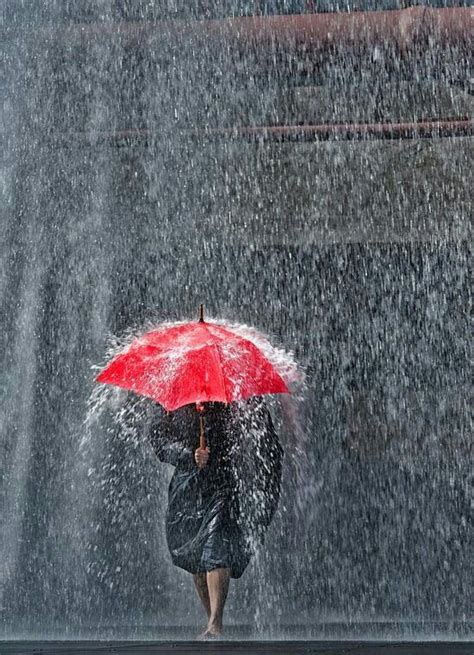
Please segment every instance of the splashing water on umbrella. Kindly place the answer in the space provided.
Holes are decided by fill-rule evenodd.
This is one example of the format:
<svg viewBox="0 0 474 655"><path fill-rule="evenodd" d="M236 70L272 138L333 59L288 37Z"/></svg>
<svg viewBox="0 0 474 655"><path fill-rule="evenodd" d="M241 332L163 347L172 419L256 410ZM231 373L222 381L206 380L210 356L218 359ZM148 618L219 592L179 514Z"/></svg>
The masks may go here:
<svg viewBox="0 0 474 655"><path fill-rule="evenodd" d="M254 327L225 320L221 318L207 321L210 325L217 325L251 342L271 364L284 381L292 395L291 399L281 397L283 407L288 417L296 415L295 404L304 400L304 392L306 388L306 382L304 370L295 360L293 352L273 345L269 337ZM149 333L163 332L186 325L190 321L169 321L157 323L148 319L142 326L129 329L121 335L111 335L106 349L106 360L112 360L120 354L126 354L139 337L142 345L146 347ZM119 408L128 396L128 392L107 386L93 388L88 405L89 409L85 422L86 427L93 422L105 407ZM196 346L185 339L182 343L178 342L163 357L165 364L159 382L164 384L176 374L184 357ZM221 348L229 360L238 359L239 351L233 342L222 344ZM92 369L99 371L105 369L103 365L93 365ZM84 442L90 437L86 429L82 441ZM235 378L234 382L238 386L239 380ZM149 354L150 360L153 359L153 354Z"/></svg>
<svg viewBox="0 0 474 655"><path fill-rule="evenodd" d="M293 501L302 506L307 500L307 495L303 498L308 479L306 468L308 461L307 440L302 414L306 388L306 375L304 369L295 359L293 352L272 344L276 341L253 326L229 321L223 318L211 318L206 322L222 327L251 342L271 364L287 385L291 394L278 394L278 400L272 395L264 396L274 417L275 424L282 435L291 477L297 493ZM136 445L141 441L140 432L153 405L147 398L107 384L95 386L90 396L80 448L84 449L93 437L93 433L99 426L104 415L108 416L116 427L122 439L128 439ZM149 319L142 325L129 329L121 335L111 335L106 349L107 362L127 352L137 339L146 344L148 334L165 331L185 325L190 322L186 320L158 322ZM160 381L164 383L175 375L185 355L194 347L185 341L166 353L166 364ZM232 343L224 344L222 348L228 358L239 358L239 353ZM251 421L251 410L246 404L237 400L236 405L241 414ZM93 371L103 370L103 365L93 365ZM238 380L234 380L238 393ZM254 439L259 440L256 433Z"/></svg>

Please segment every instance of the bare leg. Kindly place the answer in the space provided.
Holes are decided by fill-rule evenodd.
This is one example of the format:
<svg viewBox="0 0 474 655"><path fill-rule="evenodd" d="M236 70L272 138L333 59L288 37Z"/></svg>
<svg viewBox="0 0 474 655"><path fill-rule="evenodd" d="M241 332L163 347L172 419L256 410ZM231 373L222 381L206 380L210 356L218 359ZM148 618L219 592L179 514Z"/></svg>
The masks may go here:
<svg viewBox="0 0 474 655"><path fill-rule="evenodd" d="M206 571L201 573L197 573L193 575L194 582L200 599L205 609L209 621L211 614L211 607L209 594L206 577Z"/></svg>
<svg viewBox="0 0 474 655"><path fill-rule="evenodd" d="M209 592L211 609L207 630L211 635L220 634L222 627L222 622L224 606L228 592L230 576L230 568L220 568L207 572L207 584Z"/></svg>

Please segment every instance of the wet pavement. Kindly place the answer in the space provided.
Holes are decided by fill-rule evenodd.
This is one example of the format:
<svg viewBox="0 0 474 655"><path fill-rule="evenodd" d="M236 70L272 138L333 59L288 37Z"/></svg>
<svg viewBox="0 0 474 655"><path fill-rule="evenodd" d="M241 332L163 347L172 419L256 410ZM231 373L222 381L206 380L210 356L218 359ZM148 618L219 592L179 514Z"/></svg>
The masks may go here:
<svg viewBox="0 0 474 655"><path fill-rule="evenodd" d="M421 642L410 642L318 641L222 641L213 642L181 641L71 641L0 641L0 655L60 655L70 653L91 655L109 653L120 655L152 654L163 655L185 655L193 653L217 653L239 655L251 655L255 654L270 655L440 655L474 655L474 641L456 642L441 641Z"/></svg>

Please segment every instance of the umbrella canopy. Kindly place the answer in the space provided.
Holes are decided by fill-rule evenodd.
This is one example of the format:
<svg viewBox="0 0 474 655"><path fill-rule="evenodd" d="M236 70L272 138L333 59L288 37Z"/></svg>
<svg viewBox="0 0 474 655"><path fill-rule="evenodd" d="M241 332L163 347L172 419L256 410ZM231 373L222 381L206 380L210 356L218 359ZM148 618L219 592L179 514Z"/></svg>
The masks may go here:
<svg viewBox="0 0 474 655"><path fill-rule="evenodd" d="M274 367L251 341L218 324L204 321L201 308L201 318L197 321L157 329L144 334L133 341L124 352L117 355L95 379L99 382L112 384L151 398L162 405L166 410L171 411L188 404L210 401L230 402L258 395L277 393L289 393L286 383Z"/></svg>

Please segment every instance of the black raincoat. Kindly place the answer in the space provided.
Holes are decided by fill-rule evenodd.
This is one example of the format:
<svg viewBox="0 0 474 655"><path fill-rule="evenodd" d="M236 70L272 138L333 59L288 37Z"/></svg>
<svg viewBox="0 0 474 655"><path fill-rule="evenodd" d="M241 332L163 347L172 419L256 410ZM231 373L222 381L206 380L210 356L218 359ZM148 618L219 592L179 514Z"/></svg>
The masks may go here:
<svg viewBox="0 0 474 655"><path fill-rule="evenodd" d="M166 514L166 537L172 561L177 566L192 573L208 571L223 567L231 569L230 574L233 578L241 577L252 556L255 546L262 543L278 504L280 494L283 450L274 429L270 413L260 397L236 403L206 403L204 412L206 444L210 451L207 465L200 469L195 462L194 454L199 445L199 415L193 403L168 413L155 404L148 426L147 436L158 459L176 466L168 488L168 506Z"/></svg>

